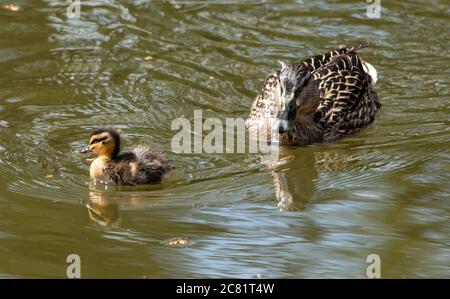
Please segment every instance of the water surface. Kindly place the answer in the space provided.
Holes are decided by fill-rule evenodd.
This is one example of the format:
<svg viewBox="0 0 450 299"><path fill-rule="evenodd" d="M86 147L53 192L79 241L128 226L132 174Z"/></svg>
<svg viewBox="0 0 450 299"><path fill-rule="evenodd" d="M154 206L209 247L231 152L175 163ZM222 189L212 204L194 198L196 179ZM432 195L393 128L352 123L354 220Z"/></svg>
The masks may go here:
<svg viewBox="0 0 450 299"><path fill-rule="evenodd" d="M83 1L79 20L67 18L65 1L16 1L20 9L16 12L0 7L0 213L0 277L66 277L66 255L76 252L82 259L82 277L165 278L207 277L268 278L365 278L368 254L377 253L382 259L382 278L446 277L450 275L449 171L450 167L449 96L449 7L447 1L431 1L423 4L400 1L382 1L381 19L369 19L366 14L367 3L363 1L143 1L137 0ZM352 46L365 41L372 41L372 46L361 51L361 56L375 66L379 73L378 92L383 105L375 123L361 134L327 145L282 149L280 157L284 162L272 169L261 163L258 154L176 154L171 151L172 120L182 116L192 119L194 109L202 109L204 117L245 118L264 79L278 67L278 60L294 61L344 45ZM89 131L105 124L123 130L124 146L130 148L143 142L167 154L176 168L161 185L103 190L89 190L88 161L76 151L87 141ZM187 246L170 246L166 241L175 237L187 238Z"/></svg>

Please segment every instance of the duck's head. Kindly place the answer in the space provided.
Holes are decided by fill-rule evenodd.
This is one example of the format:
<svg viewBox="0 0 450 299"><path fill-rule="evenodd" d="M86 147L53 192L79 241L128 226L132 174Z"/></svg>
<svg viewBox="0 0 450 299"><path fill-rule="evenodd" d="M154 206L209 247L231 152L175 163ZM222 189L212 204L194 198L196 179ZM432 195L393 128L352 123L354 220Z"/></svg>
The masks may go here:
<svg viewBox="0 0 450 299"><path fill-rule="evenodd" d="M115 157L120 151L120 137L119 133L115 130L111 128L102 128L92 132L90 136L89 145L83 147L80 151L80 153L86 153L93 152L97 154L98 156L102 156L106 157L110 159Z"/></svg>
<svg viewBox="0 0 450 299"><path fill-rule="evenodd" d="M280 62L282 67L278 74L280 80L281 98L281 105L277 121L278 130L281 134L291 130L296 120L301 114L305 114L306 112L311 111L310 102L308 98L300 95L304 88L309 83L311 76L310 70L302 63L286 63Z"/></svg>

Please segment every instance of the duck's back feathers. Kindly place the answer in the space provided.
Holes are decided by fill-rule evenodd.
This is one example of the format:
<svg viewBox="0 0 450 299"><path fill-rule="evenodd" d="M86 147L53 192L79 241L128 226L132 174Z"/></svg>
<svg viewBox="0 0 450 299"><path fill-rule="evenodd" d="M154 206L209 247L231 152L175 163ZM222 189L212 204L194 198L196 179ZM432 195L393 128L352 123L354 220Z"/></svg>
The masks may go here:
<svg viewBox="0 0 450 299"><path fill-rule="evenodd" d="M319 123L324 129L325 132L338 135L343 134L351 134L359 130L370 123L374 121L375 111L380 107L376 94L372 91L371 80L370 76L364 71L361 59L354 53L350 52L343 55L336 56L330 61L313 72L313 79L319 82L320 98L320 103L315 116Z"/></svg>
<svg viewBox="0 0 450 299"><path fill-rule="evenodd" d="M311 71L317 70L330 62L334 60L338 57L343 55L352 53L355 54L359 50L368 47L368 44L360 44L360 45L353 47L345 47L341 48L321 54L312 57L304 60L302 63L309 67Z"/></svg>
<svg viewBox="0 0 450 299"><path fill-rule="evenodd" d="M169 171L174 168L173 167L165 156L158 152L151 150L147 147L140 145L134 149L134 153L135 153L137 157L139 162L138 167L141 178L138 179L146 180L152 183L161 181L162 177Z"/></svg>
<svg viewBox="0 0 450 299"><path fill-rule="evenodd" d="M166 157L160 153L153 151L147 147L140 145L132 151L122 151L113 159L105 165L104 170L105 175L113 182L118 185L129 185L148 184L160 182L164 175L173 168Z"/></svg>

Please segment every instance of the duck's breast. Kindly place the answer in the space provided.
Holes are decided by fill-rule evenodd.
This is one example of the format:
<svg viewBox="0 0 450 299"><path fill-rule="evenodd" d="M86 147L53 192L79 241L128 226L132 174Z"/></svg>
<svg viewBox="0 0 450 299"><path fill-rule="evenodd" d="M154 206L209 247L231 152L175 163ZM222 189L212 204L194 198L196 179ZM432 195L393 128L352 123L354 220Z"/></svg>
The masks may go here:
<svg viewBox="0 0 450 299"><path fill-rule="evenodd" d="M91 163L90 170L90 178L94 180L105 180L106 178L104 171L105 162L106 162L103 158L99 157L98 157Z"/></svg>

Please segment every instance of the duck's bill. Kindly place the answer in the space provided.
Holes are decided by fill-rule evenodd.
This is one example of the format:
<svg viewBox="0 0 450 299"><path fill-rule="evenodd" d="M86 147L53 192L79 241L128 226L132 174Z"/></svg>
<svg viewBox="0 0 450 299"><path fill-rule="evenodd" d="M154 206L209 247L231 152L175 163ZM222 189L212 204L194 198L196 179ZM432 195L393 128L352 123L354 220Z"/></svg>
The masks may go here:
<svg viewBox="0 0 450 299"><path fill-rule="evenodd" d="M293 122L289 117L289 111L285 110L285 111L279 113L279 114L274 124L273 130L278 131L279 134L287 133L287 132L291 131L291 130L293 126Z"/></svg>
<svg viewBox="0 0 450 299"><path fill-rule="evenodd" d="M79 153L83 154L91 152L90 148L88 147L90 146L84 146L80 149Z"/></svg>

